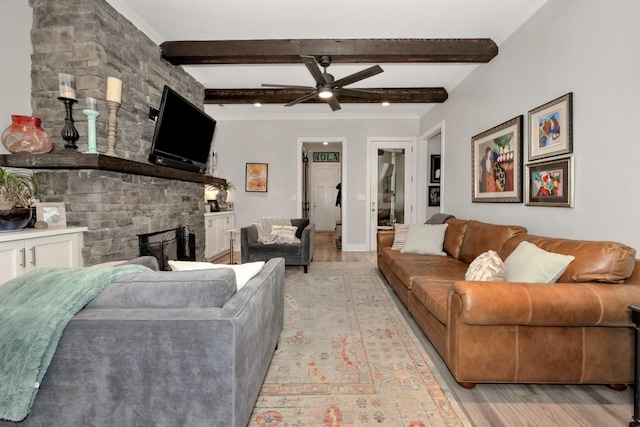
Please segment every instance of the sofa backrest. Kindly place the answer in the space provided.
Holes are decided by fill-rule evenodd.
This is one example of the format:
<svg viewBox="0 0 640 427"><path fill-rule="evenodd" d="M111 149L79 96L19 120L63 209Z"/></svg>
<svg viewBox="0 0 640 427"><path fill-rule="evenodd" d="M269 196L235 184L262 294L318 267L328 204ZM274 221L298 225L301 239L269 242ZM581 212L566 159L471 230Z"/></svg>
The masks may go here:
<svg viewBox="0 0 640 427"><path fill-rule="evenodd" d="M444 221L448 226L446 230L443 245L444 251L452 257L458 260L460 251L466 230L468 221L454 218L450 218Z"/></svg>
<svg viewBox="0 0 640 427"><path fill-rule="evenodd" d="M505 243L499 254L503 260L524 240L529 242L546 251L560 254L571 255L576 257L569 265L566 271L558 278L557 282L561 283L606 282L617 283L625 281L632 275L634 269L636 250L630 247L620 243L605 241L589 241L573 240L523 234L512 239Z"/></svg>
<svg viewBox="0 0 640 427"><path fill-rule="evenodd" d="M493 250L500 253L504 243L515 236L522 235L527 232L525 227L513 225L498 225L472 220L466 221L466 228L460 249L458 258L466 263L470 263L479 255L489 250Z"/></svg>

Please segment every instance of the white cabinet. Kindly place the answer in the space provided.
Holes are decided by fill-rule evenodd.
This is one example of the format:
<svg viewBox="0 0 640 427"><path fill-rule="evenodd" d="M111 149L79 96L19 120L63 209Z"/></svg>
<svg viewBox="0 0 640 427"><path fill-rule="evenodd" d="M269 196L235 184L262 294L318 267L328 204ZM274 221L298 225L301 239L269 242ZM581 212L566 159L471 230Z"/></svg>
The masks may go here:
<svg viewBox="0 0 640 427"><path fill-rule="evenodd" d="M215 213L205 213L205 259L210 260L229 252L230 241L229 234L226 230L231 230L235 229L235 212L215 212Z"/></svg>
<svg viewBox="0 0 640 427"><path fill-rule="evenodd" d="M40 230L30 229L0 234L0 285L15 277L37 268L50 267L78 267L82 266L81 250L83 245L83 232L88 229L84 227L70 227L69 228Z"/></svg>

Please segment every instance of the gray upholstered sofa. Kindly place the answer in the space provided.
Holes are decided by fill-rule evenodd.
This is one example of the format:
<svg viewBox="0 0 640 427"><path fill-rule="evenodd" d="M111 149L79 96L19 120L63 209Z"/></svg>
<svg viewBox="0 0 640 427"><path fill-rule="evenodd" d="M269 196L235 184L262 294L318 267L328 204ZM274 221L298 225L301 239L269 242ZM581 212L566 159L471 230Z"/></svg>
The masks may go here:
<svg viewBox="0 0 640 427"><path fill-rule="evenodd" d="M236 426L246 427L283 326L284 295L284 259L275 257L265 264L263 270L235 292L235 274L229 269L170 272L153 271L133 274L112 283L70 321L66 328L28 416L20 424L0 420L0 426Z"/></svg>
<svg viewBox="0 0 640 427"><path fill-rule="evenodd" d="M258 230L254 224L241 228L241 257L242 263L261 261L266 261L274 257L281 257L285 259L285 265L292 266L303 266L306 274L308 270L308 266L313 258L315 243L315 224L311 223L306 219L291 219L292 225L298 226L299 230L296 236L300 239L300 243L263 244L258 239Z"/></svg>

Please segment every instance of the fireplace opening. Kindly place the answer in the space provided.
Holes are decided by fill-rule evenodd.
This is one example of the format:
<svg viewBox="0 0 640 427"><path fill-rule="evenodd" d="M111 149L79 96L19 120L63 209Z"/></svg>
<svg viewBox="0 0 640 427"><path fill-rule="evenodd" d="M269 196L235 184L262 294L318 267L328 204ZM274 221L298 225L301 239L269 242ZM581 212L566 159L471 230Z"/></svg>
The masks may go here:
<svg viewBox="0 0 640 427"><path fill-rule="evenodd" d="M195 261L195 234L190 232L184 227L180 226L173 229L137 235L139 242L139 255L144 256L151 255L156 257L161 270L166 271L171 270L168 264L168 260Z"/></svg>

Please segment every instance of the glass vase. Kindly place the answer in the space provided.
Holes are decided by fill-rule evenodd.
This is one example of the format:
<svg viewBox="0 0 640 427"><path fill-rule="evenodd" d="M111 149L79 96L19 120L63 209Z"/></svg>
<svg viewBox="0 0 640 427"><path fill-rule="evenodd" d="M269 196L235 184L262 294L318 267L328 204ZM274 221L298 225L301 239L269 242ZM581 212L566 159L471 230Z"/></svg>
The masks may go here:
<svg viewBox="0 0 640 427"><path fill-rule="evenodd" d="M50 152L53 148L53 141L47 132L42 129L40 119L32 116L12 115L12 124L3 131L1 138L2 144L11 154L40 154Z"/></svg>

